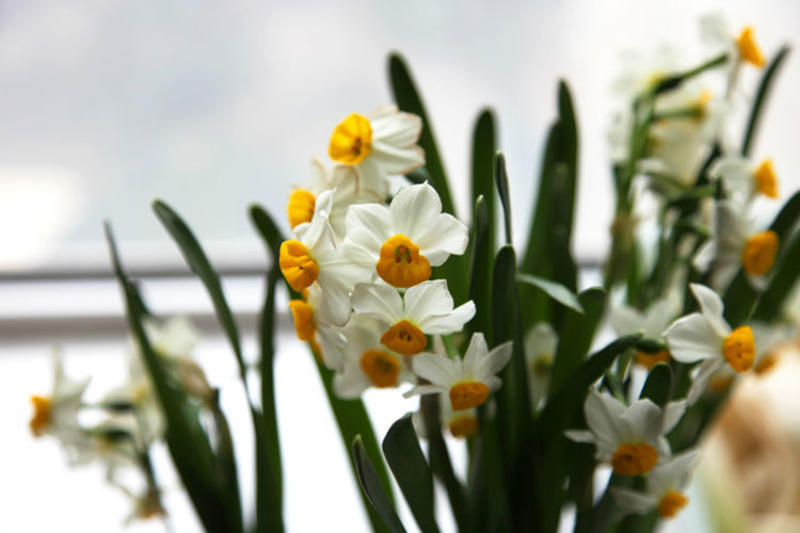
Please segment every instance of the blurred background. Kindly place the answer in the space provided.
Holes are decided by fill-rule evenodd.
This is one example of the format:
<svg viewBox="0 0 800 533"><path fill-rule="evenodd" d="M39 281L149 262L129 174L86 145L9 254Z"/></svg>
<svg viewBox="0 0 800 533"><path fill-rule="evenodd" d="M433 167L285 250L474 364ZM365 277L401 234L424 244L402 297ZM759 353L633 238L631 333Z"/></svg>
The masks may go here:
<svg viewBox="0 0 800 533"><path fill-rule="evenodd" d="M0 2L0 405L0 531L41 531L80 522L86 532L120 529L130 503L104 485L100 469L69 470L55 442L29 436L30 395L49 391L51 345L62 344L70 375L92 375L91 393L123 380L127 341L118 289L111 278L101 221L112 221L127 266L143 280L144 291L156 313L190 315L206 333L198 355L214 384L220 386L237 434L243 486L252 482L248 421L231 354L216 330L208 301L149 208L153 198L163 198L185 217L224 276L229 299L246 327L249 354L256 353L251 324L260 306L266 258L247 217L247 206L258 202L282 220L289 188L309 180L311 156L325 157L331 128L351 111L364 112L391 99L386 72L387 52L398 51L408 60L425 100L461 212L467 212L468 147L473 121L481 107L491 106L498 115L500 144L507 157L517 228L524 228L531 208L544 135L554 112L556 80L564 77L572 86L580 127L580 176L575 253L582 262L596 262L605 252L613 206L606 136L613 111L623 105L612 90L626 48L646 53L667 42L684 49L690 67L709 56L700 45L698 15L723 8L733 28L752 23L766 54L800 36L800 4L791 0L759 2L476 2L267 2L46 0ZM284 314L285 339L277 360L279 414L287 465L286 512L289 531L312 531L335 522L354 532L366 527L341 445L310 359L292 337L290 322ZM796 134L800 116L800 61L793 55L782 72L757 141L755 157L773 156L785 194L800 187L800 157ZM373 390L366 396L379 436L417 401ZM179 532L199 527L172 474L166 471L167 503ZM669 526L674 529L706 523L700 491L689 510ZM163 531L161 523L131 525L132 530ZM791 422L791 408L776 418Z"/></svg>

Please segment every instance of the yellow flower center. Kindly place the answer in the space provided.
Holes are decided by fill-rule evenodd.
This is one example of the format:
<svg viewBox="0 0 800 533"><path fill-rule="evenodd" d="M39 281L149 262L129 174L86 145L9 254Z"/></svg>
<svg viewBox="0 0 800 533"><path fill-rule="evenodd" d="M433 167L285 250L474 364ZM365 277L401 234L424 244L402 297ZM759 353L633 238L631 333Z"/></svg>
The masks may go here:
<svg viewBox="0 0 800 533"><path fill-rule="evenodd" d="M649 353L641 351L637 351L634 357L636 363L649 369L652 369L657 363L669 363L670 359L670 354L666 349L655 353Z"/></svg>
<svg viewBox="0 0 800 533"><path fill-rule="evenodd" d="M755 171L754 176L757 191L770 198L778 198L778 179L773 167L772 160L770 159L765 159Z"/></svg>
<svg viewBox="0 0 800 533"><path fill-rule="evenodd" d="M403 234L397 234L390 238L382 245L376 267L378 275L385 281L395 287L405 288L413 286L430 278L431 272L431 267L428 259L419 254L419 247Z"/></svg>
<svg viewBox="0 0 800 533"><path fill-rule="evenodd" d="M658 452L652 445L645 443L639 442L637 443L624 443L620 445L614 453L611 460L611 464L615 473L626 476L637 476L649 472L657 464L658 458Z"/></svg>
<svg viewBox="0 0 800 533"><path fill-rule="evenodd" d="M466 415L457 416L449 420L448 427L452 435L457 438L466 438L476 433L478 428L478 422L477 417L472 414L464 414Z"/></svg>
<svg viewBox="0 0 800 533"><path fill-rule="evenodd" d="M39 396L32 396L31 401L34 407L34 414L29 423L31 431L35 437L39 437L43 435L45 431L51 422L52 408L52 403L50 398Z"/></svg>
<svg viewBox="0 0 800 533"><path fill-rule="evenodd" d="M738 47L740 56L743 60L752 64L757 67L762 67L767 63L758 45L755 40L753 28L748 26L743 29L736 42Z"/></svg>
<svg viewBox="0 0 800 533"><path fill-rule="evenodd" d="M777 254L779 243L779 239L777 235L774 231L769 230L754 235L747 239L745 246L742 251L741 259L743 268L749 275L756 276L760 276L766 274L771 268L775 260Z"/></svg>
<svg viewBox="0 0 800 533"><path fill-rule="evenodd" d="M361 368L374 386L380 388L396 387L398 378L400 370L400 364L397 357L381 349L368 349L362 355L360 361Z"/></svg>
<svg viewBox="0 0 800 533"><path fill-rule="evenodd" d="M367 118L357 113L352 113L337 125L332 134L329 146L329 155L334 161L348 165L356 165L362 162L371 152L372 130L371 124Z"/></svg>
<svg viewBox="0 0 800 533"><path fill-rule="evenodd" d="M312 306L306 302L297 299L289 301L289 305L293 318L296 334L299 340L308 341L314 339L316 331L314 321L314 312Z"/></svg>
<svg viewBox="0 0 800 533"><path fill-rule="evenodd" d="M291 228L293 228L300 224L311 221L315 208L315 196L309 191L302 189L295 189L290 195L287 207L288 218Z"/></svg>
<svg viewBox="0 0 800 533"><path fill-rule="evenodd" d="M419 353L427 346L427 339L424 333L416 326L408 320L401 320L390 327L381 337L380 342L391 350L404 355L414 355Z"/></svg>
<svg viewBox="0 0 800 533"><path fill-rule="evenodd" d="M752 329L748 326L742 326L737 328L730 334L725 339L723 343L723 353L730 366L737 372L746 372L752 367L755 357L755 343Z"/></svg>
<svg viewBox="0 0 800 533"><path fill-rule="evenodd" d="M312 285L317 278L319 273L319 266L311 257L308 250L304 244L296 240L287 240L282 243L280 249L279 265L283 274L291 288L298 292L302 291Z"/></svg>
<svg viewBox="0 0 800 533"><path fill-rule="evenodd" d="M661 518L673 518L682 508L686 506L689 500L685 495L675 490L670 490L664 494L659 502L658 508Z"/></svg>
<svg viewBox="0 0 800 533"><path fill-rule="evenodd" d="M452 408L455 412L477 407L485 402L488 397L490 390L486 384L476 381L468 381L454 384L450 389L449 394Z"/></svg>
<svg viewBox="0 0 800 533"><path fill-rule="evenodd" d="M771 370L772 370L777 363L778 359L777 356L772 353L768 353L763 357L759 363L755 366L754 371L757 375L762 376L766 374Z"/></svg>

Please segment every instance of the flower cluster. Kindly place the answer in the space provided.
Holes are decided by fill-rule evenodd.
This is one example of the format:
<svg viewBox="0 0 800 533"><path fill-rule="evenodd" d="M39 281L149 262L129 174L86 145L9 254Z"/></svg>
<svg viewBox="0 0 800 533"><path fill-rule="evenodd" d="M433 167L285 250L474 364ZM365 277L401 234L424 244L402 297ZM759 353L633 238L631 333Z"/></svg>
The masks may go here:
<svg viewBox="0 0 800 533"><path fill-rule="evenodd" d="M468 228L451 214L442 212L442 202L435 189L426 183L402 186L392 197L390 177L407 174L424 164L424 152L417 144L422 128L421 118L388 104L365 115L352 113L333 129L328 152L334 164L331 170L315 158L313 183L307 188L295 188L290 195L287 210L294 237L281 244L279 261L282 273L296 296L289 303L298 339L310 342L326 367L334 371L334 391L342 398L357 398L369 387L385 389L423 380L406 395L440 393L450 398L445 402L452 411L463 415L486 401L490 391L501 387L500 379L495 376L511 358L510 345L503 345L490 351L482 334L474 334L463 357L432 352L430 337L460 334L476 312L472 300L456 306L445 279L432 279L434 268L443 265L451 255L463 255L468 245ZM464 437L465 431L454 430Z"/></svg>

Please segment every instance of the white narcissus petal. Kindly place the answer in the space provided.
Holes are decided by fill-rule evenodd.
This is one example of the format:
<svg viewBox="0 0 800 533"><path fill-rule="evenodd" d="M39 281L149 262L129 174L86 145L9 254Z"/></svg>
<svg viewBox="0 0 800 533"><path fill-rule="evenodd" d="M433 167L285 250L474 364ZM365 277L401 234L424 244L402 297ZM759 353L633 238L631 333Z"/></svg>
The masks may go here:
<svg viewBox="0 0 800 533"><path fill-rule="evenodd" d="M394 146L381 140L375 140L372 144L372 153L369 158L379 165L386 174L405 174L423 165L425 161L425 154L421 147L417 146L413 146L402 148Z"/></svg>
<svg viewBox="0 0 800 533"><path fill-rule="evenodd" d="M576 442L587 443L592 443L595 441L595 437L594 433L588 430L566 430L564 433L566 437Z"/></svg>
<svg viewBox="0 0 800 533"><path fill-rule="evenodd" d="M368 117L371 121L373 129L373 139L377 138L383 143L401 147L407 147L412 146L417 143L422 129L422 122L420 117L409 113L398 113L396 108L392 111L386 112L389 106L385 106L384 110L375 110L378 114L369 113ZM395 113L397 113L396 116L389 118L383 118Z"/></svg>
<svg viewBox="0 0 800 533"><path fill-rule="evenodd" d="M648 476L647 487L648 492L659 496L665 492L671 490L681 491L687 486L693 472L700 458L700 450L690 450L681 454L675 456L670 460L657 466Z"/></svg>
<svg viewBox="0 0 800 533"><path fill-rule="evenodd" d="M479 361L475 368L479 375L493 375L498 373L511 361L513 344L511 340L492 349L483 359Z"/></svg>
<svg viewBox="0 0 800 533"><path fill-rule="evenodd" d="M459 255L465 252L468 242L468 230L466 226L451 215L443 214L437 217L435 221L418 234L416 242L424 252L425 256L433 266L438 266L444 263L450 255Z"/></svg>
<svg viewBox="0 0 800 533"><path fill-rule="evenodd" d="M320 346L323 361L327 368L338 371L342 370L343 362L342 350L345 344L345 340L342 334L335 328L322 324L317 324L316 330L317 334L317 340Z"/></svg>
<svg viewBox="0 0 800 533"><path fill-rule="evenodd" d="M437 218L442 209L441 201L435 190L426 183L408 186L400 190L393 199L389 207L392 227L419 245L418 238L437 222Z"/></svg>
<svg viewBox="0 0 800 533"><path fill-rule="evenodd" d="M618 440L622 429L621 418L625 408L623 404L606 393L598 393L592 389L589 393L584 404L584 411L587 425L595 435L597 439L606 443L612 443Z"/></svg>
<svg viewBox="0 0 800 533"><path fill-rule="evenodd" d="M364 314L390 324L394 323L403 316L403 303L401 297L394 288L384 285L360 283L355 285L351 298L352 307L357 313Z"/></svg>
<svg viewBox="0 0 800 533"><path fill-rule="evenodd" d="M680 362L689 363L704 359L716 359L722 356L722 344L724 339L711 325L705 315L698 313L693 313L675 321L664 334L671 356Z"/></svg>
<svg viewBox="0 0 800 533"><path fill-rule="evenodd" d="M746 199L753 193L755 183L750 161L746 158L739 156L726 156L718 160L709 170L709 175L713 178L722 178L724 187L731 195Z"/></svg>
<svg viewBox="0 0 800 533"><path fill-rule="evenodd" d="M351 302L348 288L338 283L324 283L328 280L321 275L318 281L322 293L316 310L325 321L337 326L343 326L347 321L350 315L351 309Z"/></svg>
<svg viewBox="0 0 800 533"><path fill-rule="evenodd" d="M706 43L721 46L728 46L732 40L732 33L724 16L721 12L714 12L701 16L699 21L701 37Z"/></svg>
<svg viewBox="0 0 800 533"><path fill-rule="evenodd" d="M333 386L335 394L340 398L347 399L352 399L359 398L364 391L370 386L370 382L363 373L353 369L348 369L342 373L336 373L333 380Z"/></svg>
<svg viewBox="0 0 800 533"><path fill-rule="evenodd" d="M446 280L435 280L433 281L425 281L409 288L405 293L403 298L404 302L405 315L419 320L425 317L433 315L443 315L449 313L453 310L454 304L452 297L448 290Z"/></svg>
<svg viewBox="0 0 800 533"><path fill-rule="evenodd" d="M381 191L389 191L389 184L386 171L373 157L366 157L361 163L354 167L357 177L359 188L363 188L368 190Z"/></svg>
<svg viewBox="0 0 800 533"><path fill-rule="evenodd" d="M423 395L435 393L446 393L449 389L449 387L445 387L438 385L417 385L403 394L403 398L409 398L416 395Z"/></svg>
<svg viewBox="0 0 800 533"><path fill-rule="evenodd" d="M703 285L697 284L691 284L690 287L701 309L702 313L711 324L720 336L726 336L732 331L723 318L723 303L718 294L711 289Z"/></svg>
<svg viewBox="0 0 800 533"><path fill-rule="evenodd" d="M662 432L663 422L663 415L661 409L649 399L644 399L633 402L620 417L626 432L624 436L624 440L628 440L643 439L647 442L654 443Z"/></svg>
<svg viewBox="0 0 800 533"><path fill-rule="evenodd" d="M643 330L645 321L642 313L631 307L626 305L621 305L611 310L610 319L611 326L618 335L625 335Z"/></svg>
<svg viewBox="0 0 800 533"><path fill-rule="evenodd" d="M345 219L345 224L347 232L347 239L357 243L373 253L376 261L381 247L385 241L392 237L388 208L384 205L367 203L349 206Z"/></svg>
<svg viewBox="0 0 800 533"><path fill-rule="evenodd" d="M377 256L372 252L368 250L364 247L351 241L347 236L341 246L341 256L342 262L365 272L363 281L367 280L371 281L376 277L375 269L377 260Z"/></svg>
<svg viewBox="0 0 800 533"><path fill-rule="evenodd" d="M539 355L545 354L554 355L558 341L558 337L552 326L546 322L540 322L527 332L525 339L525 344L526 358L531 365Z"/></svg>
<svg viewBox="0 0 800 533"><path fill-rule="evenodd" d="M633 490L616 487L610 487L615 501L619 507L631 513L638 514L646 514L655 508L658 504L658 499L648 494L644 494Z"/></svg>
<svg viewBox="0 0 800 533"><path fill-rule="evenodd" d="M428 353L423 353L413 357L412 362L412 370L416 375L429 381L433 384L448 387L457 380L461 373L461 360L451 360L447 356Z"/></svg>
<svg viewBox="0 0 800 533"><path fill-rule="evenodd" d="M453 333L462 330L464 325L474 317L476 310L475 305L473 301L468 301L447 314L428 317L419 323L424 332L432 335Z"/></svg>
<svg viewBox="0 0 800 533"><path fill-rule="evenodd" d="M499 377L495 376L487 376L480 380L491 390L489 391L495 392L502 387L502 381Z"/></svg>
<svg viewBox="0 0 800 533"><path fill-rule="evenodd" d="M327 215L331 215L330 214L332 210L333 202L336 190L334 189L326 190L318 195L315 200L315 215L318 213Z"/></svg>
<svg viewBox="0 0 800 533"><path fill-rule="evenodd" d="M680 401L676 401L668 402L664 408L663 426L662 430L663 434L668 434L677 424L681 419L687 408L687 400L682 400Z"/></svg>
<svg viewBox="0 0 800 533"><path fill-rule="evenodd" d="M478 332L473 334L471 338L463 359L464 372L477 376L484 375L476 371L480 367L483 359L488 356L489 352L487 344L483 333ZM493 374L496 372L488 372L485 374Z"/></svg>
<svg viewBox="0 0 800 533"><path fill-rule="evenodd" d="M687 401L689 405L693 405L700 397L707 387L708 382L714 373L723 368L725 364L723 360L719 358L711 358L704 361L693 369L692 383L687 396Z"/></svg>
<svg viewBox="0 0 800 533"><path fill-rule="evenodd" d="M678 303L675 298L666 297L658 300L650 306L646 314L646 318L644 328L645 333L650 337L660 337L664 330L676 316L680 311Z"/></svg>
<svg viewBox="0 0 800 533"><path fill-rule="evenodd" d="M383 104L376 107L369 111L365 116L370 122L374 130L376 126L376 122L383 118L393 115L399 112L397 105L392 103L387 104Z"/></svg>

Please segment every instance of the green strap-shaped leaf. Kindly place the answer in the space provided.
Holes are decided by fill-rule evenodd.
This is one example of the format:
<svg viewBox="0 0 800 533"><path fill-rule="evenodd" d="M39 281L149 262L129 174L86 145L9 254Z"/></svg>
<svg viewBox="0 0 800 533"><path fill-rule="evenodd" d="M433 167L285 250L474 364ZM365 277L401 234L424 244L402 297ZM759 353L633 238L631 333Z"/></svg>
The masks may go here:
<svg viewBox="0 0 800 533"><path fill-rule="evenodd" d="M573 373L581 364L589 350L605 306L605 291L598 287L593 287L582 292L578 298L584 312L580 313L570 309L566 311L564 315L563 326L558 330L559 338L551 372L549 386L549 394L556 394L568 381Z"/></svg>
<svg viewBox="0 0 800 533"><path fill-rule="evenodd" d="M479 115L474 126L472 141L472 165L471 178L473 211L472 216L472 223L474 228L478 216L477 201L479 197L483 196L487 212L488 226L488 244L487 249L491 255L495 252L495 235L496 212L495 186L493 178L495 167L494 162L497 146L495 119L493 112L488 109L483 109Z"/></svg>
<svg viewBox="0 0 800 533"><path fill-rule="evenodd" d="M238 497L238 488L226 487L218 469L225 466L218 464L206 434L199 422L199 414L197 408L189 402L184 393L171 385L151 344L144 329L145 307L136 287L128 278L122 266L110 226L106 224L105 231L115 275L122 289L128 322L132 335L140 349L145 367L152 381L156 396L163 411L166 422L165 440L173 462L190 499L206 531L230 531L235 532L243 530L241 507Z"/></svg>
<svg viewBox="0 0 800 533"><path fill-rule="evenodd" d="M789 50L789 46L783 46L769 63L762 76L750 113L744 134L741 152L743 156L748 156L751 150L753 141L758 128L763 109L776 75L788 54Z"/></svg>
<svg viewBox="0 0 800 533"><path fill-rule="evenodd" d="M503 210L503 214L506 242L507 246L512 244L512 225L509 186L504 156L501 152L497 152L495 162L495 176L498 194L500 199Z"/></svg>
<svg viewBox="0 0 800 533"><path fill-rule="evenodd" d="M398 420L390 427L383 441L382 446L385 458L398 484L421 531L425 533L439 531L435 518L433 482L432 472L426 460L421 448L409 413Z"/></svg>
<svg viewBox="0 0 800 533"><path fill-rule="evenodd" d="M283 530L282 463L276 409L274 366L275 348L274 344L275 328L275 301L277 285L281 278L278 262L279 247L282 240L280 231L270 216L260 206L251 206L250 213L252 222L266 243L272 259L272 265L266 277L266 288L265 301L259 319L260 361L262 420L259 431L264 450L264 454L257 454L257 526L260 533Z"/></svg>
<svg viewBox="0 0 800 533"><path fill-rule="evenodd" d="M389 79L394 98L398 106L402 110L419 116L423 123L422 131L418 142L425 152L425 169L430 185L434 187L441 198L443 211L457 216L450 192L447 178L435 139L433 128L411 74L403 58L398 54L391 54L389 58ZM456 302L460 302L465 299L467 292L467 276L468 269L467 256L451 256L444 265L435 268L433 277L447 279L449 288Z"/></svg>
<svg viewBox="0 0 800 533"><path fill-rule="evenodd" d="M659 363L652 368L649 373L640 395L640 399L648 398L656 404L663 407L669 401L672 381L672 373L669 365L663 363Z"/></svg>
<svg viewBox="0 0 800 533"><path fill-rule="evenodd" d="M475 332L483 332L486 338L491 339L491 278L493 254L490 247L492 226L489 217L489 212L484 198L481 194L477 199L474 211L471 245L471 259L470 280L468 298L475 303L476 309L475 317L465 326L469 337Z"/></svg>
<svg viewBox="0 0 800 533"><path fill-rule="evenodd" d="M574 370L564 382L564 385L549 398L539 417L537 427L537 436L545 448L566 429L565 425L571 421L575 413L581 406L590 385L599 379L613 362L616 357L633 346L641 338L641 334L634 334L619 338L586 359Z"/></svg>
<svg viewBox="0 0 800 533"><path fill-rule="evenodd" d="M759 295L751 283L748 276L741 268L726 290L723 299L725 304L724 315L727 321L734 327L741 325L747 320L757 302ZM786 202L774 220L769 229L775 232L779 239L779 255L777 259L774 272L778 265L782 263L781 255L792 232L800 220L800 192L797 192Z"/></svg>
<svg viewBox="0 0 800 533"><path fill-rule="evenodd" d="M553 299L565 306L580 314L584 314L584 310L577 295L565 286L553 281L529 274L519 273L517 276L518 281L534 286L543 291Z"/></svg>
<svg viewBox="0 0 800 533"><path fill-rule="evenodd" d="M405 529L396 513L392 502L387 495L379 480L373 464L365 448L360 435L356 435L352 442L352 460L355 466L358 480L362 490L384 523L392 533L404 533Z"/></svg>

